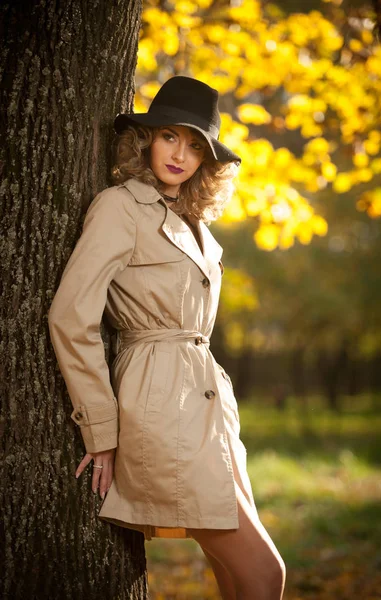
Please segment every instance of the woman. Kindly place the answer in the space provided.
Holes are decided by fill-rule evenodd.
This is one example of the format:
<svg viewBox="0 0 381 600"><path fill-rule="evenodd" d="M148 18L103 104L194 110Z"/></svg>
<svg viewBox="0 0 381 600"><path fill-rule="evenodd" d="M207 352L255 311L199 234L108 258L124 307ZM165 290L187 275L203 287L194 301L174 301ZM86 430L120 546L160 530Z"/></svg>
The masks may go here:
<svg viewBox="0 0 381 600"><path fill-rule="evenodd" d="M230 194L240 158L218 140L220 121L217 91L196 79L174 76L161 87L146 114L119 114L113 124L118 135L117 164L113 171L115 185L102 191L92 202L86 214L83 231L68 262L48 316L52 341L73 405L72 419L79 425L87 452L76 471L77 478L93 460L92 488L105 498L98 516L117 525L142 531L148 541L153 537L192 537L199 542L212 566L223 598L277 600L282 597L284 582L284 563L258 517L246 468L246 450L239 437L239 414L230 379L208 349L216 314L223 268L220 258L223 251L204 223L219 217ZM115 355L110 374L99 329L103 311L115 332L113 343Z"/></svg>

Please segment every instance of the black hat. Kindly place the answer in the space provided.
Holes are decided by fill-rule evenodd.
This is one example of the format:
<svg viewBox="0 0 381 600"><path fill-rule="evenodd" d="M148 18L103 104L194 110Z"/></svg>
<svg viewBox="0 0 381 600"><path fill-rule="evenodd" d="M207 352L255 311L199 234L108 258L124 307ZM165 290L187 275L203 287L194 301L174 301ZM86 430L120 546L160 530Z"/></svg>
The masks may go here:
<svg viewBox="0 0 381 600"><path fill-rule="evenodd" d="M114 128L117 134L121 134L127 126L139 124L153 127L169 125L182 125L194 128L207 140L216 160L224 162L231 161L241 162L241 158L218 140L220 129L221 120L218 108L218 91L206 84L196 79L183 76L174 76L164 83L152 101L147 113L133 114L118 114L114 122Z"/></svg>

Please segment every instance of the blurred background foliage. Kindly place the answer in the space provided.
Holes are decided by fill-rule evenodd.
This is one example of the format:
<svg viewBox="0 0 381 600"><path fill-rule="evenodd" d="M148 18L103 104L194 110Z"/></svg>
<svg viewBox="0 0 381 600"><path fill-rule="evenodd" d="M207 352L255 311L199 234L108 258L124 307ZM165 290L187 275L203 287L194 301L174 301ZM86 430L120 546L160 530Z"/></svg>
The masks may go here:
<svg viewBox="0 0 381 600"><path fill-rule="evenodd" d="M224 248L224 274L220 308L212 343L217 358L230 372L241 400L255 389L272 389L275 402L282 404L290 393L305 396L309 391L322 390L333 408L338 408L340 391L354 394L363 389L379 389L381 382L381 282L379 277L381 253L380 221L381 211L381 46L375 32L377 4L342 0L288 0L278 4L253 0L193 0L173 1L145 0L142 18L136 78L135 112L145 112L158 89L169 77L180 74L195 77L219 89L222 120L220 139L243 158L236 184L236 192L223 217L211 227Z"/></svg>
<svg viewBox="0 0 381 600"><path fill-rule="evenodd" d="M285 600L375 600L381 597L380 512L381 414L381 125L381 48L374 24L381 23L380 0L284 0L278 4L262 0L144 1L136 78L135 112L145 112L160 86L173 75L189 75L218 88L223 122L220 139L243 158L233 199L222 218L210 227L224 249L224 271L220 306L212 341L212 352L231 375L239 406L242 438L248 451L248 470L261 519L285 558L288 574ZM197 544L191 540L153 540L146 545L152 599L219 598L213 574Z"/></svg>

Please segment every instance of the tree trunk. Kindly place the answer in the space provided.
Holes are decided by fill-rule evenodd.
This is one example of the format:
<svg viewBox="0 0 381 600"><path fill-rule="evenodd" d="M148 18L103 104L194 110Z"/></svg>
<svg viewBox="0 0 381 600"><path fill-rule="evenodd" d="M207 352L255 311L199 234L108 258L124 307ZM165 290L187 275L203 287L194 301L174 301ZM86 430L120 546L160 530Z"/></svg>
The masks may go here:
<svg viewBox="0 0 381 600"><path fill-rule="evenodd" d="M327 354L327 350L322 350L319 352L317 362L323 384L328 402L329 408L334 411L339 412L340 410L339 398L340 384L342 380L342 376L346 369L348 364L348 340L344 337L337 352L332 353L332 355Z"/></svg>
<svg viewBox="0 0 381 600"><path fill-rule="evenodd" d="M142 7L140 0L31 0L23 2L13 0L0 6L2 42L0 48L1 106L4 111L0 120L2 181L0 186L2 227L1 244L2 282L1 319L2 452L1 463L3 539L0 543L2 558L0 597L27 600L36 599L116 600L148 597L143 534L102 522L97 515L102 500L91 492L91 469L87 468L79 480L75 479L75 469L85 452L79 431L70 417L72 407L51 346L47 322L47 313L65 265L80 233L84 214L92 198L111 183L109 176L113 117L122 110L132 109L138 37Z"/></svg>
<svg viewBox="0 0 381 600"><path fill-rule="evenodd" d="M236 378L235 385L235 391L237 396L242 401L249 397L252 390L255 379L255 354L252 348L246 346L237 360Z"/></svg>
<svg viewBox="0 0 381 600"><path fill-rule="evenodd" d="M301 399L303 407L306 407L308 398L307 394L306 375L305 358L306 347L299 345L292 350L290 358L290 368L293 391L295 396Z"/></svg>

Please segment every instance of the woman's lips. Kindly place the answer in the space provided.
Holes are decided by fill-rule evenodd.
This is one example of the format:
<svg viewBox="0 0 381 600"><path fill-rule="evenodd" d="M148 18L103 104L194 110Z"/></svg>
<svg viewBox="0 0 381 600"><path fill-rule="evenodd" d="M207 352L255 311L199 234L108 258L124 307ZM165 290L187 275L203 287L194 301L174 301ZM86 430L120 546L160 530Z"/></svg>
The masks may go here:
<svg viewBox="0 0 381 600"><path fill-rule="evenodd" d="M166 165L167 169L172 173L174 173L179 174L183 172L183 169L179 168L177 168L174 166L170 165Z"/></svg>

